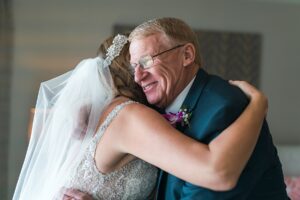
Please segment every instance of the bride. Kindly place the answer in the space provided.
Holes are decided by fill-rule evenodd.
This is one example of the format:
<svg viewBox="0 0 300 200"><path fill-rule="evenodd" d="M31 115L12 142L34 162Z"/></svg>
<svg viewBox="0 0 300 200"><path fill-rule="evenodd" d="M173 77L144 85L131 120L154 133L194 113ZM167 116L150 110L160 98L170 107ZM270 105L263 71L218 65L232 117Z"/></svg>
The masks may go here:
<svg viewBox="0 0 300 200"><path fill-rule="evenodd" d="M68 194L69 188L85 193L96 199L147 199L153 192L156 182L158 167L183 179L194 184L217 190L227 190L233 187L250 156L259 134L260 128L267 109L267 101L264 95L247 83L238 81L232 83L242 89L250 97L250 102L247 108L236 121L223 131L222 136L215 139L208 145L196 141L184 135L175 129L158 113L146 105L144 94L134 81L133 76L130 70L127 37L123 35L108 38L101 46L98 57L84 60L77 65L74 70L41 84L37 100L31 138L13 199L18 200L56 199L71 198L76 199L72 194ZM223 156L234 148L236 143L242 141L250 144L241 146L241 150L234 156ZM225 161L229 163L223 171L218 170L215 166ZM233 172L232 176L223 176L227 172ZM225 145L218 146L219 142ZM183 161L185 166L181 168Z"/></svg>

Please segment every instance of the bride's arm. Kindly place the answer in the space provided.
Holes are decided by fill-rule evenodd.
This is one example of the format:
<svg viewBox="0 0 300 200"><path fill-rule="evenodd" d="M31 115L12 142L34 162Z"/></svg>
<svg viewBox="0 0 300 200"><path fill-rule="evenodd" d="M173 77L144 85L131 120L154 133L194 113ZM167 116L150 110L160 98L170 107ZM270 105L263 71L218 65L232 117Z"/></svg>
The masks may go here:
<svg viewBox="0 0 300 200"><path fill-rule="evenodd" d="M175 129L164 120L161 115L151 109L139 104L132 104L125 107L116 119L118 118L119 123L112 123L111 126L115 126L115 144L119 151L132 154L178 177L191 183L216 190L227 190L234 187L254 148L267 110L267 100L265 96L250 85L244 82L238 81L233 83L241 88L250 98L250 103L236 121L227 128L217 137L207 145L192 139L186 136Z"/></svg>

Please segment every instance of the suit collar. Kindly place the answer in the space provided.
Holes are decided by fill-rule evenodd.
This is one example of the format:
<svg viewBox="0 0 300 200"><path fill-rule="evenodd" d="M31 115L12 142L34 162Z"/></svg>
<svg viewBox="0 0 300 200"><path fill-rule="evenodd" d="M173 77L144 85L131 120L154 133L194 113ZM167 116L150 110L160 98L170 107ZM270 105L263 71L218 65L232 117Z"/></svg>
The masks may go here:
<svg viewBox="0 0 300 200"><path fill-rule="evenodd" d="M183 106L189 109L189 111L193 111L198 101L200 96L208 80L208 74L203 69L199 69L199 71L198 71L195 79L193 84L190 89L188 94L184 101L182 106Z"/></svg>

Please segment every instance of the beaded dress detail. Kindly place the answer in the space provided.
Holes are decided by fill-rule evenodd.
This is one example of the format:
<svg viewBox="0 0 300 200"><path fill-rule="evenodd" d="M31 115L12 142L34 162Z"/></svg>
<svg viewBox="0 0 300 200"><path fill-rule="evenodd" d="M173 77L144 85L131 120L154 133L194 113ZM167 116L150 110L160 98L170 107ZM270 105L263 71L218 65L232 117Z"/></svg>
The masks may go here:
<svg viewBox="0 0 300 200"><path fill-rule="evenodd" d="M89 193L91 195L96 199L114 200L123 199L128 199L132 200L137 199L147 199L152 192L155 186L157 175L157 168L142 160L138 159L133 160L123 166L119 169L106 174L101 173L97 168L95 162L94 157L97 145L104 132L122 108L129 104L137 102L131 101L127 101L116 106L109 114L96 133L75 172L70 178L66 187L77 189L83 192Z"/></svg>

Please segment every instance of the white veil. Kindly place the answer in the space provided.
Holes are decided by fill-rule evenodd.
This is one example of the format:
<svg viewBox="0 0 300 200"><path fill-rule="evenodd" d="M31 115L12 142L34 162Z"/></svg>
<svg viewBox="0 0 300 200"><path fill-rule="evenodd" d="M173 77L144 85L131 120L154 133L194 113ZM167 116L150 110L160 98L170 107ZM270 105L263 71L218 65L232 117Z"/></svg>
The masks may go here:
<svg viewBox="0 0 300 200"><path fill-rule="evenodd" d="M108 67L113 59L118 56L121 50L127 41L126 36L118 35L113 39L113 44L108 50L105 60L99 57L83 60L71 71L41 84L35 109L31 138L13 198L15 200L28 200L53 199L57 195L64 185L67 179L74 171L81 160L84 153L96 130L99 119L102 112L115 96L115 89L111 75Z"/></svg>

